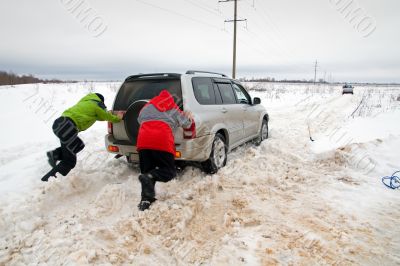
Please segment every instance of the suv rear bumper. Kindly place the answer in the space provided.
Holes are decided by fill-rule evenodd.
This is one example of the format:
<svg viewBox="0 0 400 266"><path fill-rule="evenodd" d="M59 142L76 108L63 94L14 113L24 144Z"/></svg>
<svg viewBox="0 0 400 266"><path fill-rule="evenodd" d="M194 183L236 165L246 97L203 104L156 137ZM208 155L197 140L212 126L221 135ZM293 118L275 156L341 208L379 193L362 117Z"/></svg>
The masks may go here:
<svg viewBox="0 0 400 266"><path fill-rule="evenodd" d="M176 144L176 151L181 153L181 157L175 159L178 160L191 161L202 162L207 160L210 156L212 147L212 143L214 139L214 135L208 135L200 137L193 139L189 139L185 140L180 144ZM105 135L105 145L108 152L125 156L129 156L133 162L138 162L138 152L136 146L130 145L128 141L120 141L116 140L111 134ZM107 148L111 145L119 148L119 152L112 152Z"/></svg>

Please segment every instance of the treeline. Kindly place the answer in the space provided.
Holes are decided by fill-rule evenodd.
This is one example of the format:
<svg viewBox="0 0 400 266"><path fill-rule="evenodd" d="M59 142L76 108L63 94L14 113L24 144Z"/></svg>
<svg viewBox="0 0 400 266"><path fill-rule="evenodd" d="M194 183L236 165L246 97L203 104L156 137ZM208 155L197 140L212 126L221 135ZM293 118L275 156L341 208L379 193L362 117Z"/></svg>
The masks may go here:
<svg viewBox="0 0 400 266"><path fill-rule="evenodd" d="M399 86L400 84L400 83L392 82L381 83L377 82L355 82L343 81L329 82L323 79L318 79L315 83L320 84L342 85L346 83L348 84L357 85L378 86ZM314 83L314 80L313 79L307 80L306 79L300 80L293 80L287 79L279 80L275 80L275 78L256 78L252 77L254 78L239 78L239 81L244 82L261 82L282 83L303 83L307 84Z"/></svg>
<svg viewBox="0 0 400 266"><path fill-rule="evenodd" d="M283 83L314 83L314 80L305 80L307 79L299 80L289 80L291 79L276 80L275 78L271 78L267 77L268 78L240 78L239 80L243 82L264 82ZM319 83L327 83L325 80L321 79L320 78L319 80L315 82Z"/></svg>
<svg viewBox="0 0 400 266"><path fill-rule="evenodd" d="M0 71L0 85L13 85L22 84L43 83L63 83L63 81L56 79L47 80L43 80L33 76L34 75L18 75L11 72Z"/></svg>

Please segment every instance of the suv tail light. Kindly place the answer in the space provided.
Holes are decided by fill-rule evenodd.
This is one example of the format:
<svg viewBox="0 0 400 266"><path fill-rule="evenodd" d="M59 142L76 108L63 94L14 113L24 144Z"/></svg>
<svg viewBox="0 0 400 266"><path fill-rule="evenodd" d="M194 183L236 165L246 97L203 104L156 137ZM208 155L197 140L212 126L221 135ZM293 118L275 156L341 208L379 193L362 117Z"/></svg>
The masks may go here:
<svg viewBox="0 0 400 266"><path fill-rule="evenodd" d="M195 122L193 121L190 127L191 128L185 129L184 129L183 133L184 139L191 139L196 138L196 129Z"/></svg>
<svg viewBox="0 0 400 266"><path fill-rule="evenodd" d="M113 123L112 122L108 122L108 132L109 134L113 134Z"/></svg>
<svg viewBox="0 0 400 266"><path fill-rule="evenodd" d="M113 124L112 122L108 122L108 132L109 134L113 134ZM112 111L112 114L116 115L120 115L124 116L126 112L127 111Z"/></svg>
<svg viewBox="0 0 400 266"><path fill-rule="evenodd" d="M109 145L107 149L108 149L109 153L110 152L118 153L119 151L119 147L117 146Z"/></svg>

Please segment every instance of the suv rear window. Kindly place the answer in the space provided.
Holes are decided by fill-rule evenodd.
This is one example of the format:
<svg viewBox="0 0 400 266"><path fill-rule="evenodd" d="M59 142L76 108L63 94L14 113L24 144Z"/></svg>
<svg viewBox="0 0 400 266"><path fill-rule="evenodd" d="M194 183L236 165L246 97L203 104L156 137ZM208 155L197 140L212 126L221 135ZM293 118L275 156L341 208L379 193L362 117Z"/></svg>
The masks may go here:
<svg viewBox="0 0 400 266"><path fill-rule="evenodd" d="M149 100L158 95L161 91L165 89L169 91L173 97L178 106L182 109L182 97L181 84L180 79L141 79L137 80L128 81L124 82L119 91L116 97L114 105L114 110L127 110L130 105L135 102L139 100Z"/></svg>
<svg viewBox="0 0 400 266"><path fill-rule="evenodd" d="M199 103L203 105L211 105L216 103L214 87L213 83L211 79L212 78L202 77L198 77L196 78L192 78L193 88L195 97L198 102Z"/></svg>

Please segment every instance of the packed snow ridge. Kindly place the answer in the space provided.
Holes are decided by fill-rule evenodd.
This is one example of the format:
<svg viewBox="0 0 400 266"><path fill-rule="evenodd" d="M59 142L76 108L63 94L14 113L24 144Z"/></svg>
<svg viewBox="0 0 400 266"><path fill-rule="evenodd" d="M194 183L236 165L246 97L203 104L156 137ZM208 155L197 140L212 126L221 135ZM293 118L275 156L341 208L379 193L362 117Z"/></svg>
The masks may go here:
<svg viewBox="0 0 400 266"><path fill-rule="evenodd" d="M69 176L50 180L49 184L40 182L40 177L49 170L45 152L57 146L57 139L51 131L51 124L64 110L90 91L99 92L106 96L106 104L110 108L120 83L78 83L57 85L51 84L8 86L0 87L1 148L0 161L0 265L189 265L400 265L399 209L400 191L386 188L380 178L399 170L400 130L400 87L355 87L355 95L341 95L341 87L326 85L305 85L262 83L246 83L253 97L260 97L270 116L270 138L257 147L247 143L229 154L227 166L214 175L205 175L199 169L188 167L174 181L156 186L158 200L149 211L139 212L136 206L140 199L140 186L137 166L128 164L123 158L116 160L105 150L104 139L107 124L99 122L81 136L87 147L78 157L79 163Z"/></svg>

